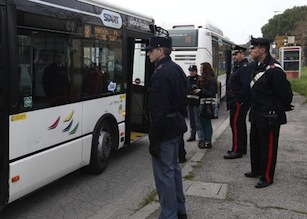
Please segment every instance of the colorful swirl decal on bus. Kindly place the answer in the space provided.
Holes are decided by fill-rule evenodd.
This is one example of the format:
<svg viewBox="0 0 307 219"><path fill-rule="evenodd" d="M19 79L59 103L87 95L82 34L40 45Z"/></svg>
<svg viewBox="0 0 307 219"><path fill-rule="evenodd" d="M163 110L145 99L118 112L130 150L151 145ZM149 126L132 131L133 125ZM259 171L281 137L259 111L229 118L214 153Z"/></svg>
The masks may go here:
<svg viewBox="0 0 307 219"><path fill-rule="evenodd" d="M79 124L79 122L78 122L74 129L70 132L69 131L69 135L75 134L78 128Z"/></svg>
<svg viewBox="0 0 307 219"><path fill-rule="evenodd" d="M70 121L72 118L74 113L74 109L64 120L64 122Z"/></svg>
<svg viewBox="0 0 307 219"><path fill-rule="evenodd" d="M60 115L55 122L50 126L47 128L50 130L55 129L59 123L60 119Z"/></svg>
<svg viewBox="0 0 307 219"><path fill-rule="evenodd" d="M73 120L72 120L67 127L63 130L62 131L62 132L66 132L69 131L73 123ZM65 121L64 120L64 122L65 122Z"/></svg>
<svg viewBox="0 0 307 219"><path fill-rule="evenodd" d="M63 122L63 123L68 122L70 123L62 130L63 134L64 132L68 132L69 135L75 134L78 129L79 123L79 121L71 131L71 129L73 125L73 120L74 110L70 112L65 118ZM60 117L61 119L60 115L55 122L50 126L47 128L50 130L55 129L58 125L60 121Z"/></svg>

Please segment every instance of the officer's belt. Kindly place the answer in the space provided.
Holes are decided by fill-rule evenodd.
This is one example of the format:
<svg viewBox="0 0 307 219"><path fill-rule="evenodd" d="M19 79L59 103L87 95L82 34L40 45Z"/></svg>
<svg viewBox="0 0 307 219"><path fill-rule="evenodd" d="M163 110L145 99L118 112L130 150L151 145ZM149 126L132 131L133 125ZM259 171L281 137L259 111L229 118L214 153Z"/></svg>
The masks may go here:
<svg viewBox="0 0 307 219"><path fill-rule="evenodd" d="M199 96L193 95L187 95L187 98L194 99L199 99Z"/></svg>
<svg viewBox="0 0 307 219"><path fill-rule="evenodd" d="M230 90L232 91L226 91L226 95L229 97L234 97L239 96L240 92L241 91L234 91Z"/></svg>
<svg viewBox="0 0 307 219"><path fill-rule="evenodd" d="M276 111L277 109L277 107L273 106L252 106L252 108L253 110L258 112L265 113L272 111Z"/></svg>
<svg viewBox="0 0 307 219"><path fill-rule="evenodd" d="M169 118L174 117L179 115L179 112L177 111L173 112L171 112L166 115L166 118Z"/></svg>
<svg viewBox="0 0 307 219"><path fill-rule="evenodd" d="M236 91L230 90L225 92L228 94L229 93L240 93L240 91Z"/></svg>

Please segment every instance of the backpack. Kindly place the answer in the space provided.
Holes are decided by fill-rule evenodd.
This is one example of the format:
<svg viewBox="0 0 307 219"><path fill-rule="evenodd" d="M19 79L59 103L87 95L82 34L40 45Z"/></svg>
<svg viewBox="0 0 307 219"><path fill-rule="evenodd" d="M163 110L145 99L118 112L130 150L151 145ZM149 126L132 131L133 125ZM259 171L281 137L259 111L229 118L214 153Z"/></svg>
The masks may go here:
<svg viewBox="0 0 307 219"><path fill-rule="evenodd" d="M285 89L287 89L286 91L287 95L285 96L290 97L288 102L284 101L282 101L283 107L285 110L286 111L290 111L294 109L294 105L292 105L293 94L290 82L286 79L286 83L287 85ZM259 80L264 73L271 68L275 68L276 67L282 69L284 73L284 70L281 65L277 63L273 63L273 64L267 66L265 70L265 71L262 72L258 74L252 79L250 84L251 86L251 87L255 84L257 80Z"/></svg>
<svg viewBox="0 0 307 219"><path fill-rule="evenodd" d="M285 95L290 97L289 102L283 102L284 107L285 111L292 111L294 109L294 105L291 104L293 99L293 93L290 82L287 79L286 82L287 85L286 88L287 89L286 91L287 95ZM281 68L284 72L284 70L278 63L274 63L274 67L276 67ZM267 66L269 67L273 67L272 64L271 66Z"/></svg>

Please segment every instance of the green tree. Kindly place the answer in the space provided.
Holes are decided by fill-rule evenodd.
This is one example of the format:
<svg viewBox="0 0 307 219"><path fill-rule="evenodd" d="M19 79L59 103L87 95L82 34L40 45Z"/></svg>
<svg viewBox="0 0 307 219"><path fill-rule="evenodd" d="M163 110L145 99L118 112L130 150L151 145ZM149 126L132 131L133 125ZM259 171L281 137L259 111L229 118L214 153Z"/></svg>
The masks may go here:
<svg viewBox="0 0 307 219"><path fill-rule="evenodd" d="M307 16L305 16L305 19L298 22L295 29L291 34L294 36L296 36L296 38L302 47L304 58L304 64L307 65Z"/></svg>
<svg viewBox="0 0 307 219"><path fill-rule="evenodd" d="M268 23L264 25L261 29L263 36L267 38L275 39L276 36L295 36L298 45L302 46L303 53L304 57L304 62L307 66L307 6L299 6L301 7L296 6L291 9L287 9L281 14L276 15L270 19Z"/></svg>
<svg viewBox="0 0 307 219"><path fill-rule="evenodd" d="M261 29L263 36L265 37L274 39L277 35L291 35L292 32L297 28L297 24L301 21L306 19L307 17L307 6L296 6L291 9L289 9L285 10L282 14L275 15L274 17L270 19L268 23L264 25Z"/></svg>

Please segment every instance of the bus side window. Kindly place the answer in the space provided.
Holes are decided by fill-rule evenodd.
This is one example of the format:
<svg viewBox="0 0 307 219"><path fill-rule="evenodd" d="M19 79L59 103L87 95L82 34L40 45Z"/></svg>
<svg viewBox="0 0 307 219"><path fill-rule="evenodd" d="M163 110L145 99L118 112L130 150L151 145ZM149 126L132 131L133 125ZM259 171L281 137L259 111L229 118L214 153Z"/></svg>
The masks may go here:
<svg viewBox="0 0 307 219"><path fill-rule="evenodd" d="M34 90L34 102L39 106L46 106L48 105L45 92L44 93L43 82L42 83L43 78L44 70L47 65L51 63L51 54L48 50L42 49L37 49L41 47L38 46L37 48L34 47L33 51L34 57L33 66L34 84L33 82Z"/></svg>
<svg viewBox="0 0 307 219"><path fill-rule="evenodd" d="M71 67L69 69L70 81L71 97L75 100L77 100L83 97L82 91L83 75L83 56L81 52L81 43L79 39L73 39L72 43L70 44L77 45L72 48L72 49L70 53L70 57L71 61L69 66Z"/></svg>
<svg viewBox="0 0 307 219"><path fill-rule="evenodd" d="M19 91L21 102L22 107L26 108L31 107L33 106L32 87L32 81L31 60L31 37L24 35L19 35L19 45L18 50L19 48L18 65Z"/></svg>
<svg viewBox="0 0 307 219"><path fill-rule="evenodd" d="M67 101L66 97L70 97L69 80L67 73L67 67L64 62L64 55L63 51L58 50L54 50L52 56L52 58L53 62L44 69L43 80L43 87L46 95L48 99L50 105L60 104L65 102Z"/></svg>
<svg viewBox="0 0 307 219"><path fill-rule="evenodd" d="M106 92L106 80L104 76L105 76L98 67L95 66L95 67L89 69L85 72L83 85L84 87L84 93L89 96L93 96L101 94Z"/></svg>

